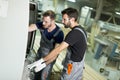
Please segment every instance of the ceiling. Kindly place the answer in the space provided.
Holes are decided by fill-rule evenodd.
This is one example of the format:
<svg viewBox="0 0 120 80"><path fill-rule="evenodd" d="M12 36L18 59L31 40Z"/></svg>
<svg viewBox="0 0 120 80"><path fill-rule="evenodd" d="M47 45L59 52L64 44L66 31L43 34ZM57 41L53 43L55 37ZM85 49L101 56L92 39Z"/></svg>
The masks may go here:
<svg viewBox="0 0 120 80"><path fill-rule="evenodd" d="M103 11L106 12L115 13L116 12L120 12L120 0L103 0ZM77 0L75 1L81 5L79 6L88 6L93 8L96 9L96 8L99 3L99 1L102 1L100 0Z"/></svg>

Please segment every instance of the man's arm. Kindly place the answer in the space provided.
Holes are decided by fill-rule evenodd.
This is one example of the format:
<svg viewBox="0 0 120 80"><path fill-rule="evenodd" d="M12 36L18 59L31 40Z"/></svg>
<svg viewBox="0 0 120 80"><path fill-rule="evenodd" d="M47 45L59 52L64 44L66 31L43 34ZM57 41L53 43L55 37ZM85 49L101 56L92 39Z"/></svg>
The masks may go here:
<svg viewBox="0 0 120 80"><path fill-rule="evenodd" d="M56 59L56 56L63 50L69 46L69 44L65 42L62 42L59 46L52 50L47 56L43 58L45 62L47 65Z"/></svg>
<svg viewBox="0 0 120 80"><path fill-rule="evenodd" d="M47 64L52 62L59 56L57 55L55 56L51 59L48 61L47 60ZM59 46L61 44L56 43L55 46L55 48Z"/></svg>
<svg viewBox="0 0 120 80"><path fill-rule="evenodd" d="M36 30L37 28L36 24L31 24L28 28L28 32L31 32Z"/></svg>
<svg viewBox="0 0 120 80"><path fill-rule="evenodd" d="M61 51L69 46L69 44L65 42L62 42L59 46L52 50L46 57L42 58L39 60L27 66L28 69L36 68L34 69L36 73L37 72L41 70L47 66L49 64L54 61L57 57L57 56Z"/></svg>

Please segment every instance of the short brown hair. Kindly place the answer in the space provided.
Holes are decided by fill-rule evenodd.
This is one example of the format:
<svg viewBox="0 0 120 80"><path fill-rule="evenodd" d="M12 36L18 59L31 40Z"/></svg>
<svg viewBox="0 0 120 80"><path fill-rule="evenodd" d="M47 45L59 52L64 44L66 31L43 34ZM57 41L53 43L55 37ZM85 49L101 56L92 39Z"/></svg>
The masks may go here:
<svg viewBox="0 0 120 80"><path fill-rule="evenodd" d="M47 10L47 11L43 13L43 17L50 16L51 19L55 19L56 15L52 10Z"/></svg>
<svg viewBox="0 0 120 80"><path fill-rule="evenodd" d="M76 19L74 20L77 21L78 15L78 11L75 9L70 7L71 8L64 9L62 12L61 11L62 15L67 14L71 19L72 17Z"/></svg>

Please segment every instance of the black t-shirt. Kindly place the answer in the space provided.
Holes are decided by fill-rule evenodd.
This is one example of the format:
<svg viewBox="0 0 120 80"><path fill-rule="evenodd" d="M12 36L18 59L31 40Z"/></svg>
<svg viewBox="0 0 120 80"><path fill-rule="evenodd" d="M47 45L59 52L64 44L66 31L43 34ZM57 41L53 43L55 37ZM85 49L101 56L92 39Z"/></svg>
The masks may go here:
<svg viewBox="0 0 120 80"><path fill-rule="evenodd" d="M67 35L64 41L69 44L69 47L72 53L71 56L71 60L76 62L80 62L82 60L87 47L87 44L85 38L87 36L85 31L84 30L81 26L75 26ZM74 28L79 28L83 30L84 34L79 30ZM85 33L85 37L84 35Z"/></svg>

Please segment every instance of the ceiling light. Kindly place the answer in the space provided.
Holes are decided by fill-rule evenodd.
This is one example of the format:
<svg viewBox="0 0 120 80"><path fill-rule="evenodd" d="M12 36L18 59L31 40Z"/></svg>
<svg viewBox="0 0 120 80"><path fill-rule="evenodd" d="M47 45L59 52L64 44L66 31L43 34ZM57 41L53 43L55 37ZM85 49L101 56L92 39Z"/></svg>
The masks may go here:
<svg viewBox="0 0 120 80"><path fill-rule="evenodd" d="M120 15L120 12L114 12L119 15Z"/></svg>
<svg viewBox="0 0 120 80"><path fill-rule="evenodd" d="M67 0L71 2L76 2L76 0Z"/></svg>
<svg viewBox="0 0 120 80"><path fill-rule="evenodd" d="M84 8L92 10L94 9L92 7L84 6Z"/></svg>

